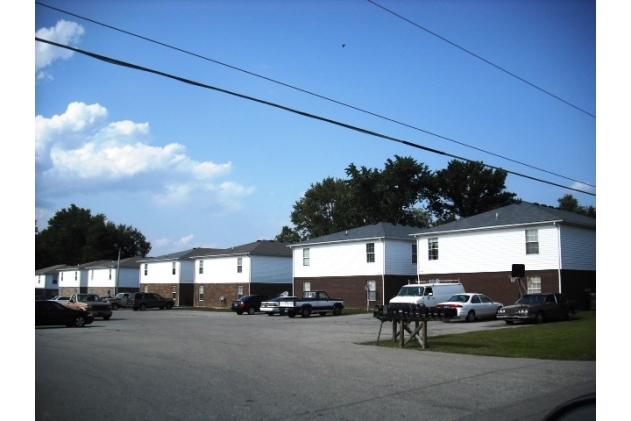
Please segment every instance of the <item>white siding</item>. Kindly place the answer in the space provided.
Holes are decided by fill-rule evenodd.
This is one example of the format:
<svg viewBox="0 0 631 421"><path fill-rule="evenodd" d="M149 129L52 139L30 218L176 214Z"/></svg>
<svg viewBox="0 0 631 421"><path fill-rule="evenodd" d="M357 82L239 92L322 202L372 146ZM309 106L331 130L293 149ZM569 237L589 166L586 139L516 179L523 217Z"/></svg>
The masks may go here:
<svg viewBox="0 0 631 421"><path fill-rule="evenodd" d="M250 276L251 262L249 256L228 256L222 257L208 258L204 259L204 274L198 274L199 261L196 264L195 283L216 283L220 284L235 283L241 283L245 284L250 282ZM237 272L238 257L242 258L242 273Z"/></svg>
<svg viewBox="0 0 631 421"><path fill-rule="evenodd" d="M596 231L584 229L576 227L562 226L561 231L562 259L562 269L575 270L596 270Z"/></svg>
<svg viewBox="0 0 631 421"><path fill-rule="evenodd" d="M385 255L386 264L385 274L390 275L416 275L416 263L412 263L412 247L415 243L415 241L403 241L385 240Z"/></svg>
<svg viewBox="0 0 631 421"><path fill-rule="evenodd" d="M382 274L384 267L383 255L384 247L382 240L366 240L368 241L302 246L292 248L294 269L294 277L314 277L337 276L376 275ZM367 264L366 249L366 243L374 243L375 257L375 261ZM310 266L303 266L303 248L310 248Z"/></svg>
<svg viewBox="0 0 631 421"><path fill-rule="evenodd" d="M524 264L527 270L535 270L558 269L558 235L556 226L549 224L530 226L527 229L538 229L539 254L527 255L525 243L525 227L521 227L463 233L439 234L431 237L425 236L418 238L418 268L420 276L424 274L495 272L510 271L513 264ZM438 260L428 260L428 238L438 237Z"/></svg>
<svg viewBox="0 0 631 421"><path fill-rule="evenodd" d="M53 279L59 279L59 275L46 274L46 275L43 274L39 275L35 275L35 288L44 289L57 289L59 285L53 283Z"/></svg>
<svg viewBox="0 0 631 421"><path fill-rule="evenodd" d="M58 277L59 275L59 287L69 288L74 287L74 288L87 287L87 271L75 270L69 270L67 271L60 271ZM75 282L75 272L77 272L77 278Z"/></svg>
<svg viewBox="0 0 631 421"><path fill-rule="evenodd" d="M110 268L94 269L94 275L92 278L92 270L89 270L88 275L89 276L88 283L89 287L114 288L116 287L116 276L117 268L111 268L111 280L110 277ZM139 269L125 268L120 268L120 276L118 286L122 287L139 288Z"/></svg>
<svg viewBox="0 0 631 421"><path fill-rule="evenodd" d="M179 279L176 270L176 275L172 275L172 261L166 261L162 262L156 262L148 263L148 272L146 276L144 274L144 267L145 263L141 263L141 283L146 284L167 284L178 283Z"/></svg>

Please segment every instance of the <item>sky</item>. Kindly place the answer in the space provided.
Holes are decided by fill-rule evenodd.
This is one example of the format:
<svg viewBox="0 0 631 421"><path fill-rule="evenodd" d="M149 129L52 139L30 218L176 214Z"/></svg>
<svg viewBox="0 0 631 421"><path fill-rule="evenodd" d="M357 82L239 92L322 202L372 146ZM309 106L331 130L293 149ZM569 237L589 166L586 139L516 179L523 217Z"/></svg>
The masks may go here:
<svg viewBox="0 0 631 421"><path fill-rule="evenodd" d="M505 188L525 201L557 206L560 197L570 193L584 206L596 206L596 2L583 0L527 1L456 0L442 1L346 0L264 1L109 1L43 0L34 4L35 36L218 89L195 86L154 73L121 66L35 41L34 105L35 115L35 217L39 231L56 212L73 205L106 215L109 221L138 228L152 245L151 257L197 247L229 247L275 237L291 220L292 207L310 187L328 177L346 178L345 170L350 164L382 169L386 160L408 155L437 172L456 156L509 170ZM245 96L397 139L386 139L248 99Z"/></svg>

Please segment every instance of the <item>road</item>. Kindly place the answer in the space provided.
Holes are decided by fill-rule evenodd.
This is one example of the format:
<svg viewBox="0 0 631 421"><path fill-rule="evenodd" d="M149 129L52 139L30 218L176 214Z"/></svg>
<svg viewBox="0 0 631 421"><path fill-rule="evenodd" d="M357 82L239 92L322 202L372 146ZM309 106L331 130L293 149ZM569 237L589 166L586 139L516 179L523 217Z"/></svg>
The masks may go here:
<svg viewBox="0 0 631 421"><path fill-rule="evenodd" d="M380 322L370 314L296 318L257 314L253 316L177 309L137 312L119 308L108 322L100 319L85 328L35 327L35 420L94 421L117 419L136 420L363 420L499 420L538 421L557 405L576 396L596 390L596 363L503 358L450 354L360 345L376 340ZM474 329L512 328L499 321L469 323L429 322L429 347L432 336ZM384 324L381 340L388 340L390 325Z"/></svg>

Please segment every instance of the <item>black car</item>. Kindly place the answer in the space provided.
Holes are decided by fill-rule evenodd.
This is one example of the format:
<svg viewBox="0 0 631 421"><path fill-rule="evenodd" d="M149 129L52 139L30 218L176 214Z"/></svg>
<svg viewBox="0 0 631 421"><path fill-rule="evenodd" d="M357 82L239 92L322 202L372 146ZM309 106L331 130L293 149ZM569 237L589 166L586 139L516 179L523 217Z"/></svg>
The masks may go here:
<svg viewBox="0 0 631 421"><path fill-rule="evenodd" d="M94 320L94 316L90 313L82 310L72 309L53 301L35 301L35 326L54 325L64 325L70 327L83 327L87 324L91 324Z"/></svg>
<svg viewBox="0 0 631 421"><path fill-rule="evenodd" d="M171 309L174 305L174 300L160 295L156 293L141 293L133 293L130 298L131 302L131 306L134 311L143 311L148 308Z"/></svg>
<svg viewBox="0 0 631 421"><path fill-rule="evenodd" d="M514 304L499 309L496 317L500 320L504 320L507 324L511 324L515 322L528 322L541 323L552 320L571 320L575 312L574 309L563 294L555 293L534 293L524 295Z"/></svg>
<svg viewBox="0 0 631 421"><path fill-rule="evenodd" d="M231 309L240 315L246 312L251 315L255 313L260 311L261 303L264 301L268 300L268 297L264 295L248 295L239 298L232 303Z"/></svg>

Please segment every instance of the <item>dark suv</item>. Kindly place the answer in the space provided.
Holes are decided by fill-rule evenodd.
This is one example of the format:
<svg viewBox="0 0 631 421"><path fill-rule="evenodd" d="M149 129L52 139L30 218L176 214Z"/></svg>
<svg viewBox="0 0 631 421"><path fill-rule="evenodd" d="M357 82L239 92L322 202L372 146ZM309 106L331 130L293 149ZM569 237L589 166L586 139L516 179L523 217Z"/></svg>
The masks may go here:
<svg viewBox="0 0 631 421"><path fill-rule="evenodd" d="M131 302L131 306L134 311L140 310L143 311L148 308L171 309L174 305L174 300L169 298L163 297L156 293L133 293L130 298Z"/></svg>
<svg viewBox="0 0 631 421"><path fill-rule="evenodd" d="M239 298L232 303L231 309L240 315L246 312L251 315L255 313L260 311L261 303L268 300L268 297L264 295L248 295Z"/></svg>

